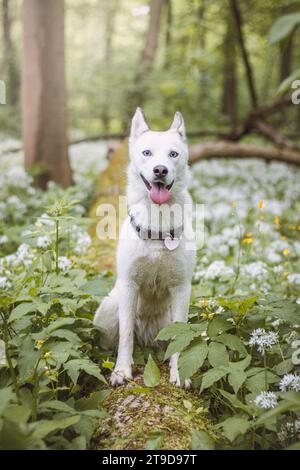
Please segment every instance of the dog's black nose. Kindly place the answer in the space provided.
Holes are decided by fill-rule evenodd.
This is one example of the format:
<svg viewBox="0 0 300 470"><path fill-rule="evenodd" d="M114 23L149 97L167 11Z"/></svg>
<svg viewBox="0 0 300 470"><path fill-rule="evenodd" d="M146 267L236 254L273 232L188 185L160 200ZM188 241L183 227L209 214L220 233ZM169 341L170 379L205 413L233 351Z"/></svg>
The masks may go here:
<svg viewBox="0 0 300 470"><path fill-rule="evenodd" d="M166 166L162 165L158 165L153 168L153 173L154 171L155 176L160 177L165 177L168 173L168 168Z"/></svg>

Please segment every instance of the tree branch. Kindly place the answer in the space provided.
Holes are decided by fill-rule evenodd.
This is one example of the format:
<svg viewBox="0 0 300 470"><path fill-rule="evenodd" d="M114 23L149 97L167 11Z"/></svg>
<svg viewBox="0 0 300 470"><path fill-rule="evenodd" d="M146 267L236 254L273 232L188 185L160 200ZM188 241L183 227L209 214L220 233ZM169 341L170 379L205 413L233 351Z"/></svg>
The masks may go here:
<svg viewBox="0 0 300 470"><path fill-rule="evenodd" d="M254 159L261 158L267 161L279 161L300 166L300 152L287 149L288 148L280 149L262 145L237 143L225 141L219 141L217 142L210 142L195 144L190 146L190 163L193 164L203 159L220 158L247 158Z"/></svg>

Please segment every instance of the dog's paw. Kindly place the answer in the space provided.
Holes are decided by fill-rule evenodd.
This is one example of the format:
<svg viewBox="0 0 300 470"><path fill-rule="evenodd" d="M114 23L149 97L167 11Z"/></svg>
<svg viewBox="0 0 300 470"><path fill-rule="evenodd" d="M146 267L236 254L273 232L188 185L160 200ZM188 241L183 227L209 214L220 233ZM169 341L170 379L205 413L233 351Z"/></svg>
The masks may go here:
<svg viewBox="0 0 300 470"><path fill-rule="evenodd" d="M127 369L117 369L113 371L110 378L110 384L114 387L122 385L128 381L132 379L132 377L131 370Z"/></svg>
<svg viewBox="0 0 300 470"><path fill-rule="evenodd" d="M181 388L189 389L191 386L191 381L190 379L186 379L184 382L184 384L181 384L179 375L178 370L172 371L171 369L170 374L170 380L169 378L170 383L178 387L183 387Z"/></svg>

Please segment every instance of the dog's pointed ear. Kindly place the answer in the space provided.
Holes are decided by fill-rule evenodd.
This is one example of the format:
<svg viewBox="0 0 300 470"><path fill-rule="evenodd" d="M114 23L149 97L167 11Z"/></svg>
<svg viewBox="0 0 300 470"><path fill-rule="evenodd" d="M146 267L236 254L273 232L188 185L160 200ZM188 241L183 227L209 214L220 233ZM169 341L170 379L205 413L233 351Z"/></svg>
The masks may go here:
<svg viewBox="0 0 300 470"><path fill-rule="evenodd" d="M136 140L141 134L149 130L149 127L146 122L145 119L142 109L138 107L133 117L132 122L130 134L130 139Z"/></svg>
<svg viewBox="0 0 300 470"><path fill-rule="evenodd" d="M173 122L172 123L170 127L170 130L174 130L178 132L185 141L186 135L186 133L184 121L182 114L178 111L177 111L174 116Z"/></svg>

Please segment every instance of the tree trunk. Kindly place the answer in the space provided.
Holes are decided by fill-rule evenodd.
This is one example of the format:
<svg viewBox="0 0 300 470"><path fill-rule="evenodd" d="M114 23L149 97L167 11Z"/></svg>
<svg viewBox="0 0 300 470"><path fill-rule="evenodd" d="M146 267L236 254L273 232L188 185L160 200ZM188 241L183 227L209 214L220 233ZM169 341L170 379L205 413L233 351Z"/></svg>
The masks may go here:
<svg viewBox="0 0 300 470"><path fill-rule="evenodd" d="M136 107L139 106L141 107L146 99L147 92L147 88L145 84L145 79L152 69L156 54L159 38L161 17L164 0L152 0L151 2L149 23L144 47L141 53L140 60L137 69L137 71L134 82L134 91L129 95L128 104L128 112L126 126L128 126L128 121L132 116Z"/></svg>
<svg viewBox="0 0 300 470"><path fill-rule="evenodd" d="M229 118L231 128L234 132L237 120L237 88L236 65L236 43L232 18L231 14L228 14L227 25L227 29L224 44L224 60L223 83L223 90L221 112Z"/></svg>
<svg viewBox="0 0 300 470"><path fill-rule="evenodd" d="M165 47L165 55L164 68L168 68L171 62L170 57L170 48L172 40L172 35L173 15L172 0L165 0L167 11L166 26Z"/></svg>
<svg viewBox="0 0 300 470"><path fill-rule="evenodd" d="M206 29L204 25L206 11L207 9L207 0L202 0L199 6L197 14L198 18L199 26L199 44L201 53L205 52L206 46ZM199 67L199 88L200 86L199 100L202 108L200 112L206 111L203 108L203 103L206 103L207 93L208 95L207 79L206 74L207 76L207 71L203 67L203 65Z"/></svg>
<svg viewBox="0 0 300 470"><path fill-rule="evenodd" d="M38 0L26 0L23 5L23 43L22 66L22 126L25 156L25 164L27 169L31 169L34 165L39 164L46 170L36 178L36 184L45 189L48 181L52 180L64 187L69 186L72 182L71 170L68 155L67 126L66 97L64 62L64 0L53 0L49 2Z"/></svg>
<svg viewBox="0 0 300 470"><path fill-rule="evenodd" d="M281 54L280 61L280 66L279 83L280 83L284 80L291 75L292 58L293 46L293 35L290 35L287 40L282 43L280 43L280 50Z"/></svg>
<svg viewBox="0 0 300 470"><path fill-rule="evenodd" d="M110 105L111 101L110 90L110 78L112 59L113 49L112 45L115 28L116 15L118 11L119 1L117 0L111 0L108 2L104 0L104 5L101 6L104 11L105 23L105 32L104 36L105 40L104 45L104 69L101 73L104 75L105 87L104 101L101 114L101 118L103 126L104 132L108 133L110 129Z"/></svg>
<svg viewBox="0 0 300 470"><path fill-rule="evenodd" d="M7 81L7 104L12 106L16 106L18 102L19 96L19 88L20 84L18 68L17 69L14 46L12 40L11 33L12 21L12 17L10 9L11 4L11 0L2 0L2 14L3 34L4 56L4 75Z"/></svg>
<svg viewBox="0 0 300 470"><path fill-rule="evenodd" d="M242 57L244 64L245 68L248 87L252 105L254 109L257 107L257 95L255 86L254 77L252 66L249 58L245 42L243 31L243 19L236 0L230 0L231 10L235 23L238 42L241 50Z"/></svg>

